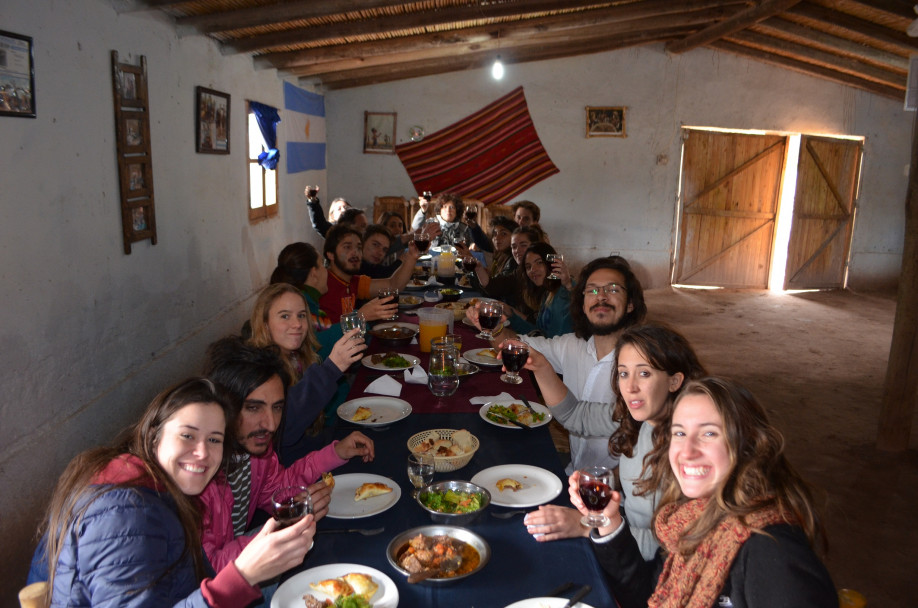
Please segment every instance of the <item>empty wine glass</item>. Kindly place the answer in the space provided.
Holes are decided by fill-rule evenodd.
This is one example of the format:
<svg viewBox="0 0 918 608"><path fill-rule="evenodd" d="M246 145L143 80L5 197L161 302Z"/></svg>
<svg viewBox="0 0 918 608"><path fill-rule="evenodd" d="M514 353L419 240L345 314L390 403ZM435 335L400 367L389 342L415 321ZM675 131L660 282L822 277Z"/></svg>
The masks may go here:
<svg viewBox="0 0 918 608"><path fill-rule="evenodd" d="M490 341L493 337L492 332L499 326L503 309L500 302L493 300L484 300L478 304L478 320L482 330L476 337Z"/></svg>
<svg viewBox="0 0 918 608"><path fill-rule="evenodd" d="M581 523L587 527L594 528L609 526L612 522L602 512L611 500L613 490L611 470L606 467L596 466L586 468L579 471L579 494L589 514L581 519Z"/></svg>
<svg viewBox="0 0 918 608"><path fill-rule="evenodd" d="M552 265L552 270L546 279L560 279L560 277L554 270L554 262L563 262L564 259L562 254L554 254L546 254L546 261Z"/></svg>
<svg viewBox="0 0 918 608"><path fill-rule="evenodd" d="M415 489L412 492L412 497L416 498L420 489L432 483L435 470L435 461L432 455L424 453L413 453L408 456L407 469L408 477Z"/></svg>
<svg viewBox="0 0 918 608"><path fill-rule="evenodd" d="M529 348L525 343L515 340L507 340L502 344L501 351L501 358L506 369L507 373L501 375L500 379L506 383L519 384L523 381L518 373L524 366L529 356Z"/></svg>
<svg viewBox="0 0 918 608"><path fill-rule="evenodd" d="M294 524L313 511L313 504L308 488L301 486L281 487L272 494L272 502L274 510L273 517L278 521L280 529Z"/></svg>
<svg viewBox="0 0 918 608"><path fill-rule="evenodd" d="M358 311L353 311L353 312L342 314L340 321L341 326L344 333L354 329L359 329L358 336L363 338L366 332L366 320L362 313Z"/></svg>

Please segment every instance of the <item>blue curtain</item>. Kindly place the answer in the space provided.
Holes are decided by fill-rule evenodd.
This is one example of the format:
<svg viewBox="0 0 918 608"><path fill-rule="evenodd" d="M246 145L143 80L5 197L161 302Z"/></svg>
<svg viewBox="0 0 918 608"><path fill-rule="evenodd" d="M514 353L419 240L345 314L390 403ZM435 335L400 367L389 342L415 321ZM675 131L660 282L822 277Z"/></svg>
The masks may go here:
<svg viewBox="0 0 918 608"><path fill-rule="evenodd" d="M266 169L275 170L279 159L279 151L276 146L277 142L277 125L281 120L276 108L250 100L249 106L254 113L265 143L267 150L259 155L259 163Z"/></svg>

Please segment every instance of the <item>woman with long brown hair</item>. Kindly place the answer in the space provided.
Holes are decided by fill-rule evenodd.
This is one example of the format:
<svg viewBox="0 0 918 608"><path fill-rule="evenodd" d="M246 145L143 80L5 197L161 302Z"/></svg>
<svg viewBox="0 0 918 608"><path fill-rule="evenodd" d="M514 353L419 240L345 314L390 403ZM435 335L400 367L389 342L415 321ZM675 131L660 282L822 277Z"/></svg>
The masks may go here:
<svg viewBox="0 0 918 608"><path fill-rule="evenodd" d="M275 283L263 289L256 301L250 321L252 333L249 343L257 347L274 347L278 349L291 382L287 395L287 406L278 443L278 452L285 467L298 458L328 442L326 438L317 438L318 433L324 428L326 418L332 415L344 373L352 364L360 359L366 347L364 340L353 330L346 333L335 343L327 359L321 360L316 351L318 343L315 339L306 298L298 288L286 283ZM346 391L346 384L340 389Z"/></svg>
<svg viewBox="0 0 918 608"><path fill-rule="evenodd" d="M522 288L522 302L525 308L534 311L530 319L526 319L518 310L509 316L510 327L520 335L529 333L536 330L542 335L548 338L572 332L571 309L571 297L570 290L572 286L571 276L563 261L549 262L548 256L557 253L552 246L542 241L530 245L522 257L522 261L518 271ZM549 278L553 272L559 279Z"/></svg>
<svg viewBox="0 0 918 608"><path fill-rule="evenodd" d="M804 607L838 607L838 598L830 576L813 548L821 544L823 531L809 487L786 459L782 434L770 424L764 409L749 391L728 380L710 377L688 382L676 401L671 415L661 426L661 440L647 459L651 477L641 484L648 491L660 490L661 496L653 524L662 549L654 561L644 562L632 535L620 533L629 523L596 529L591 535L598 557L611 582L616 601L623 608L635 606L707 608L720 605L738 608ZM570 479L571 502L583 513L587 513L579 494L579 479L576 472ZM604 513L611 516L619 510L615 493Z"/></svg>
<svg viewBox="0 0 918 608"><path fill-rule="evenodd" d="M52 606L83 607L116 605L132 608L174 606L244 607L262 596L256 584L271 578L301 562L312 541L316 526L312 515L281 531L272 518L240 555L213 578L207 578L210 569L202 550L202 518L197 497L224 463L230 397L206 378L191 378L159 394L138 421L111 447L97 448L78 455L65 470L52 497L45 526Z"/></svg>

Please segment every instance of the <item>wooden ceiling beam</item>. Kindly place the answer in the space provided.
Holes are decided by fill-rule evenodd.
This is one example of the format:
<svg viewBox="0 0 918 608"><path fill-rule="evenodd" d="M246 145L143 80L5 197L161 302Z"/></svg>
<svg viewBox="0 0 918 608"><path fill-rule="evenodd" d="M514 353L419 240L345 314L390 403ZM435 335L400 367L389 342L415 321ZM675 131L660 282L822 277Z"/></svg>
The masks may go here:
<svg viewBox="0 0 918 608"><path fill-rule="evenodd" d="M858 59L867 63L899 71L908 74L908 58L887 52L817 30L806 26L776 18L772 18L755 26L755 31L790 40L799 44L816 47L831 52Z"/></svg>
<svg viewBox="0 0 918 608"><path fill-rule="evenodd" d="M494 54L489 52L479 52L448 58L424 60L382 68L366 68L318 75L301 79L301 82L319 82L325 89L332 90L351 88L465 70L486 68L493 64ZM549 46L537 45L527 49L515 49L512 55L502 57L509 70L514 65L528 62L555 59L571 56L611 51L638 45L664 41L685 34L687 28L678 28L667 32L646 32L636 36L618 36L592 41L587 44L576 44Z"/></svg>
<svg viewBox="0 0 918 608"><path fill-rule="evenodd" d="M727 19L682 39L667 43L666 50L671 53L682 53L707 44L713 41L748 27L784 11L797 4L802 0L763 0L760 4L739 13Z"/></svg>
<svg viewBox="0 0 918 608"><path fill-rule="evenodd" d="M759 60L780 67L790 69L797 72L833 81L845 85L857 88L901 102L904 100L904 94L902 90L892 87L882 85L875 82L798 60L726 41L717 41L708 45L716 49Z"/></svg>
<svg viewBox="0 0 918 608"><path fill-rule="evenodd" d="M910 21L918 17L914 10L915 1L909 0L849 0L847 1L889 14L890 16L904 18Z"/></svg>
<svg viewBox="0 0 918 608"><path fill-rule="evenodd" d="M199 33L210 34L238 29L269 25L295 20L312 19L337 14L382 8L389 8L413 4L404 0L298 0L291 2L281 2L274 4L248 7L180 18L176 20L177 28L180 34Z"/></svg>
<svg viewBox="0 0 918 608"><path fill-rule="evenodd" d="M559 7L557 0L531 0L526 2L509 4L501 3L483 5L479 7L458 7L442 9L438 11L386 16L373 19L371 27L374 34L391 35L422 28L434 28L455 23L533 13ZM573 26L609 22L716 8L746 5L746 0L690 0L676 4L670 0L644 0L636 3L588 10L573 14L554 17L529 19L528 22L541 22L546 19L549 24L556 20L559 25L566 22ZM349 21L349 22L275 32L231 40L222 44L224 54L259 51L285 46L312 44L327 40L343 39L366 34L368 29L367 21ZM564 4L565 9L596 6L595 0L580 0ZM501 24L494 24L492 28L502 28Z"/></svg>
<svg viewBox="0 0 918 608"><path fill-rule="evenodd" d="M573 28L564 27L550 28L541 20L537 23L530 22L501 28L499 35L492 27L471 28L459 31L408 37L395 40L339 45L285 53L266 54L255 58L256 67L289 70L302 70L309 73L316 73L401 62L433 57L442 57L480 50L492 50L531 45L534 39L547 43L584 38L620 35L658 29L709 23L728 9L718 8L650 18L601 23Z"/></svg>
<svg viewBox="0 0 918 608"><path fill-rule="evenodd" d="M886 27L854 17L844 13L809 4L795 6L782 16L784 19L799 17L814 25L818 29L823 24L848 31L853 35L870 38L888 45L901 49L904 56L918 51L918 39L910 38L906 33L893 31Z"/></svg>
<svg viewBox="0 0 918 608"><path fill-rule="evenodd" d="M864 63L858 60L840 56L810 47L790 42L754 32L747 31L734 34L725 40L745 46L759 49L772 54L788 57L804 63L808 63L838 72L845 73L863 80L873 81L885 86L905 91L907 76Z"/></svg>

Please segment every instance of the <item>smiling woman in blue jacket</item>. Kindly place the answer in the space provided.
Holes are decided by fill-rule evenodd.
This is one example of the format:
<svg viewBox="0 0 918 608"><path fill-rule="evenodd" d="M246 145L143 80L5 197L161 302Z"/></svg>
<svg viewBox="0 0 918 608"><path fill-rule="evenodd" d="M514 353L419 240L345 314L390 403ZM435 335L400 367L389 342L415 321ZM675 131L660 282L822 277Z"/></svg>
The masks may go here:
<svg viewBox="0 0 918 608"><path fill-rule="evenodd" d="M257 583L271 578L301 562L312 541L316 526L312 515L283 530L275 531L276 523L272 518L236 560L214 576L202 550L201 514L197 497L222 465L230 397L206 378L193 378L157 395L142 417L115 446L90 450L77 456L64 471L52 498L45 526L52 607L85 607L114 606L136 608L178 606L243 607L261 598Z"/></svg>

